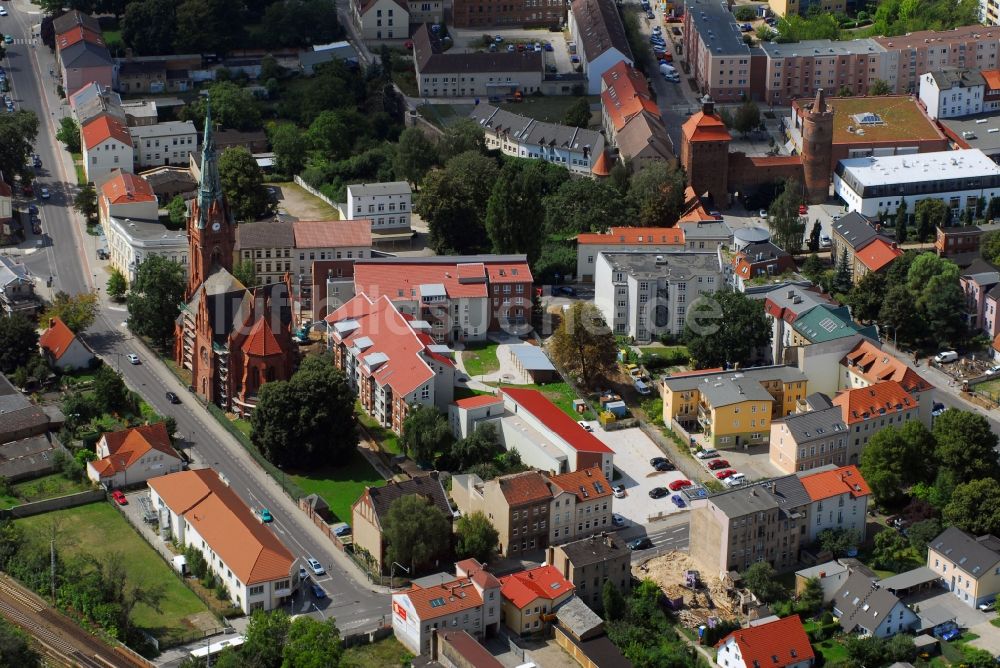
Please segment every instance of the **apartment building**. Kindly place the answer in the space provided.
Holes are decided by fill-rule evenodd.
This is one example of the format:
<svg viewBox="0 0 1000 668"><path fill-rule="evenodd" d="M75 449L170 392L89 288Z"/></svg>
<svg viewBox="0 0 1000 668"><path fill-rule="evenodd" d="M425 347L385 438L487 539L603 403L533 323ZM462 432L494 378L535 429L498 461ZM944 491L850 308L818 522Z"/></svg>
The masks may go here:
<svg viewBox="0 0 1000 668"><path fill-rule="evenodd" d="M134 145L128 128L123 121L109 114L102 114L81 127L82 148L84 167L88 181L95 183L101 180L115 169L131 170L135 164Z"/></svg>
<svg viewBox="0 0 1000 668"><path fill-rule="evenodd" d="M831 259L835 262L840 262L846 252L847 265L851 268L852 280L855 284L868 272L879 272L887 268L902 252L893 241L881 234L866 218L864 212L853 211L832 223L831 236Z"/></svg>
<svg viewBox="0 0 1000 668"><path fill-rule="evenodd" d="M576 127L543 122L503 110L488 104L479 104L470 114L470 118L483 129L487 149L498 149L507 155L529 159L539 159L566 167L572 174L591 177L606 176L610 173L610 165L605 153L604 139L600 132Z"/></svg>
<svg viewBox="0 0 1000 668"><path fill-rule="evenodd" d="M823 13L830 13L845 14L847 6L846 0L773 0L773 2L769 2L768 7L778 16L785 17L796 14L806 16L808 12L817 8Z"/></svg>
<svg viewBox="0 0 1000 668"><path fill-rule="evenodd" d="M776 363L790 364L797 361L796 333L793 326L797 319L816 306L834 304L834 300L812 285L803 285L788 283L769 290L763 294L765 312L772 324L771 351L771 359Z"/></svg>
<svg viewBox="0 0 1000 668"><path fill-rule="evenodd" d="M936 227L935 250L940 257L951 258L959 258L963 256L979 257L980 252L981 240L984 230L977 226L965 226L954 228L948 228Z"/></svg>
<svg viewBox="0 0 1000 668"><path fill-rule="evenodd" d="M544 632L553 618L552 612L574 595L574 586L551 565L542 565L537 567L517 572L500 578L504 623L511 630L521 635Z"/></svg>
<svg viewBox="0 0 1000 668"><path fill-rule="evenodd" d="M610 581L615 588L627 598L631 587L631 552L623 540L615 534L602 532L591 536L548 548L545 562L556 568L566 580L573 584L577 597L593 610L599 612L603 610L602 594L604 583Z"/></svg>
<svg viewBox="0 0 1000 668"><path fill-rule="evenodd" d="M253 262L258 280L263 284L279 281L285 273L291 273L296 280L311 281L313 263L317 260L348 260L369 258L372 254L371 220L366 219L334 221L249 222L240 224L237 228L236 254L239 260Z"/></svg>
<svg viewBox="0 0 1000 668"><path fill-rule="evenodd" d="M714 447L724 448L763 444L769 441L772 420L793 414L798 402L806 398L807 392L807 379L804 373L791 366L769 366L751 368L736 372L707 371L670 376L663 379L661 389L664 422L671 425L675 420L686 429L705 433Z"/></svg>
<svg viewBox="0 0 1000 668"><path fill-rule="evenodd" d="M481 512L485 514L499 534L499 553L505 557L513 556L517 557L526 552L548 547L550 531L549 527L552 490L545 477L538 470L519 473L503 476L484 482L475 474L456 475L452 479L452 498L463 515Z"/></svg>
<svg viewBox="0 0 1000 668"><path fill-rule="evenodd" d="M725 282L720 256L717 251L643 252L602 252L597 255L594 273L595 292L594 303L615 334L632 337L637 343L647 343L665 333L679 334L683 332L688 306L695 303L703 293L712 293L722 288Z"/></svg>
<svg viewBox="0 0 1000 668"><path fill-rule="evenodd" d="M905 363L887 351L880 349L878 344L871 340L862 340L840 360L838 372L840 379L839 385L841 389L863 388L888 380L896 381L903 389L918 401L918 418L929 428L931 424L931 413L934 402L934 386Z"/></svg>
<svg viewBox="0 0 1000 668"><path fill-rule="evenodd" d="M533 278L525 255L473 255L414 258L397 257L359 260L355 262L353 279L355 294L365 293L374 299L384 296L393 302L400 312L412 318L429 324L431 336L439 343L485 340L489 331L502 331L515 334L527 334L531 315Z"/></svg>
<svg viewBox="0 0 1000 668"><path fill-rule="evenodd" d="M409 34L409 25L410 21L408 4L403 0L351 0L349 8L350 16L364 41L374 41L400 39L405 39Z"/></svg>
<svg viewBox="0 0 1000 668"><path fill-rule="evenodd" d="M412 190L406 181L347 185L347 202L343 205L338 205L342 220L367 219L371 221L372 231L377 233L385 231L397 232L410 230L412 207Z"/></svg>
<svg viewBox="0 0 1000 668"><path fill-rule="evenodd" d="M752 62L751 49L743 40L732 14L725 3L714 0L684 0L683 40L685 45L684 56L690 68L690 75L697 81L699 88L716 102L738 102L745 96L751 96Z"/></svg>
<svg viewBox="0 0 1000 668"><path fill-rule="evenodd" d="M809 40L792 43L763 42L759 45L764 54L759 85L756 81L754 86L760 89L764 102L773 105L787 105L796 97L814 97L818 90L835 91L845 88L855 96L865 96L876 81L887 82L891 91L900 92L897 88L897 75L892 66L894 59L886 58L886 48L873 39L858 39L849 41Z"/></svg>
<svg viewBox="0 0 1000 668"><path fill-rule="evenodd" d="M865 538L866 516L871 490L856 465L850 465L799 476L812 502L809 511L809 542L815 542L824 530L843 530L854 531L858 537L858 544L864 543Z"/></svg>
<svg viewBox="0 0 1000 668"><path fill-rule="evenodd" d="M961 117L981 113L984 109L984 98L986 83L982 73L975 70L950 68L922 74L920 79L919 98L926 109L929 117L933 119Z"/></svg>
<svg viewBox="0 0 1000 668"><path fill-rule="evenodd" d="M568 27L573 40L577 45L583 71L587 78L587 94L592 95L600 95L603 74L621 61L633 65L633 57L621 16L614 0L571 0L568 16Z"/></svg>
<svg viewBox="0 0 1000 668"><path fill-rule="evenodd" d="M991 303L988 305L988 296L995 286L1000 285L1000 270L981 258L977 258L960 273L959 283L965 296L965 320L971 331L983 331L989 335L995 330L997 317Z"/></svg>
<svg viewBox="0 0 1000 668"><path fill-rule="evenodd" d="M799 347L846 339L853 339L860 335L878 340L877 327L873 325L863 326L853 321L848 307L821 304L806 312L796 319L792 324L791 347Z"/></svg>
<svg viewBox="0 0 1000 668"><path fill-rule="evenodd" d="M847 425L843 418L842 409L837 406L795 414L773 421L770 429L769 456L771 463L784 473L792 473L809 470L831 464L842 466L848 463L847 447L849 435Z"/></svg>
<svg viewBox="0 0 1000 668"><path fill-rule="evenodd" d="M577 281L594 283L596 260L601 253L642 251L655 252L681 251L685 249L685 238L684 231L680 226L659 228L641 227L611 227L609 231L604 233L582 233L577 235Z"/></svg>
<svg viewBox="0 0 1000 668"><path fill-rule="evenodd" d="M567 7L567 0L523 0L513 3L496 0L456 0L453 4L454 25L459 28L518 27L558 27L566 17ZM411 18L413 13L411 2Z"/></svg>
<svg viewBox="0 0 1000 668"><path fill-rule="evenodd" d="M928 544L927 567L939 575L944 586L965 604L973 608L984 602L994 600L1000 590L1000 539L990 534L976 537L951 525Z"/></svg>
<svg viewBox="0 0 1000 668"><path fill-rule="evenodd" d="M362 292L327 316L328 342L336 367L344 372L356 393L362 409L383 426L398 434L402 434L402 423L411 407L417 405L433 406L444 412L453 399L455 368L450 349L433 343L427 323L407 319L386 297L372 298Z"/></svg>
<svg viewBox="0 0 1000 668"><path fill-rule="evenodd" d="M148 480L151 505L160 517L160 534L164 540L172 540L183 546L195 548L203 554L210 570L225 586L232 603L248 614L256 610L271 610L283 607L292 595L292 572L295 559L274 532L263 524L212 468L176 472Z"/></svg>
<svg viewBox="0 0 1000 668"><path fill-rule="evenodd" d="M998 69L1000 48L1000 30L994 27L971 25L944 31L921 31L894 37L880 37L873 39L887 51L887 65L898 72L895 92L916 94L919 90L919 80L924 73L938 71L948 68L968 69L984 71Z"/></svg>
<svg viewBox="0 0 1000 668"><path fill-rule="evenodd" d="M197 151L197 131L192 121L187 121L170 121L128 128L135 148L135 166L142 169L164 165L189 165L191 153Z"/></svg>
<svg viewBox="0 0 1000 668"><path fill-rule="evenodd" d="M621 60L603 73L601 80L602 125L609 144L617 146L619 159L623 164L627 162L636 170L640 170L651 164L674 161L672 145L661 116L658 105L653 101L645 76L626 61Z"/></svg>
<svg viewBox="0 0 1000 668"><path fill-rule="evenodd" d="M855 464L859 462L861 452L873 434L888 426L900 426L906 421L919 418L919 400L905 390L901 384L894 380L886 380L861 388L843 390L832 399L833 405L841 409L843 419L849 429L847 457L847 463Z"/></svg>
<svg viewBox="0 0 1000 668"><path fill-rule="evenodd" d="M111 87L113 79L113 61L103 39L99 25L89 24L78 24L56 33L55 37L56 57L62 84L67 95L74 93L91 82L99 82L102 86Z"/></svg>
<svg viewBox="0 0 1000 668"><path fill-rule="evenodd" d="M552 495L549 544L554 545L572 539L594 534L600 531L606 531L612 528L611 522L613 498L611 485L598 467L593 467L566 473L546 476Z"/></svg>
<svg viewBox="0 0 1000 668"><path fill-rule="evenodd" d="M800 479L793 474L710 496L706 502L692 509L690 527L690 555L708 573L721 576L730 571L742 572L754 563L766 561L779 572L791 571L798 562L800 549L807 544L808 516L811 500Z"/></svg>
<svg viewBox="0 0 1000 668"><path fill-rule="evenodd" d="M431 653L434 632L463 630L480 640L497 632L502 616L501 583L475 559L467 559L456 563L456 577L431 578L413 582L408 590L392 594L392 624L395 637L410 651L418 655Z"/></svg>

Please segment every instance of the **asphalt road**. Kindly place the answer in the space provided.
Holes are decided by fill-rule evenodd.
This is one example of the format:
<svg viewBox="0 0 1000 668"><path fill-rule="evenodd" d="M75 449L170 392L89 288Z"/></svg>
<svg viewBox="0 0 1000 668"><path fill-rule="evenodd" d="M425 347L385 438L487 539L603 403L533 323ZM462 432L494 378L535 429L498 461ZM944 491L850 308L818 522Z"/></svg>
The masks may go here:
<svg viewBox="0 0 1000 668"><path fill-rule="evenodd" d="M184 445L197 464L213 466L225 474L236 493L252 508L268 507L276 518L271 526L295 557L313 556L327 567L328 575L316 579L330 595L311 614L336 618L341 630L360 632L376 628L389 620L390 600L387 594L370 586L364 575L345 556L341 555L243 449L186 390L157 358L124 327L125 309L102 301L102 312L84 336L98 354L121 371L128 385L142 396L159 414L174 416ZM5 65L17 108L35 111L42 123L35 149L44 163L35 188L47 187L53 195L40 206L45 246L21 257L37 277L53 276L53 289L77 295L96 286L103 297L104 274L93 259L93 241L87 238L81 218L71 209L77 181L68 155L55 138L56 119L68 112L55 95L55 81L48 74L53 59L47 47L30 45L31 26L41 19L37 9L24 0L6 4L11 15L0 20L0 30L13 35L18 42L8 47ZM168 389L181 396L183 404L171 405L164 396ZM143 360L139 365L128 364L124 355L135 353ZM32 251L34 237L25 246Z"/></svg>

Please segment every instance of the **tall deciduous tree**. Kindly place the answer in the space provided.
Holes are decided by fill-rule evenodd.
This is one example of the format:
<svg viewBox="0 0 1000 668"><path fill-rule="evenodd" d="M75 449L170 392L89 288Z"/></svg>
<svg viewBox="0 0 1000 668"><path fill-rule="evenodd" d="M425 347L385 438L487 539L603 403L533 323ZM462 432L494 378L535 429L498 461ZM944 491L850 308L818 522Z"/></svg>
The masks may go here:
<svg viewBox="0 0 1000 668"><path fill-rule="evenodd" d="M0 372L10 374L20 367L26 366L35 355L38 349L38 335L33 323L21 314L14 314L7 317L0 317Z"/></svg>
<svg viewBox="0 0 1000 668"><path fill-rule="evenodd" d="M260 107L252 94L235 83L226 80L212 84L208 89L211 103L212 121L222 128L234 129L243 131L258 130L262 127ZM181 109L180 115L183 120L191 120L200 128L206 117L206 99L200 96ZM202 0L184 0L188 2L198 2Z"/></svg>
<svg viewBox="0 0 1000 668"><path fill-rule="evenodd" d="M240 648L239 653L246 662L242 665L255 666L261 668L281 668L283 651L287 641L291 624L288 614L281 610L264 611L256 609L251 615L244 637L244 643Z"/></svg>
<svg viewBox="0 0 1000 668"><path fill-rule="evenodd" d="M398 150L394 167L397 175L419 187L425 175L437 161L437 151L435 145L421 129L411 127L404 130L400 135L398 145Z"/></svg>
<svg viewBox="0 0 1000 668"><path fill-rule="evenodd" d="M603 232L607 230L611 222L617 219L620 214L621 204L621 196L613 187L603 181L593 181L586 179L570 179L561 184L557 190L543 199L544 217L545 224L544 231L548 234L566 235L590 232Z"/></svg>
<svg viewBox="0 0 1000 668"><path fill-rule="evenodd" d="M26 167L37 137L39 124L37 117L33 111L19 110L13 113L6 113L0 116L0 171L5 179L10 180L17 174L25 175L34 174Z"/></svg>
<svg viewBox="0 0 1000 668"><path fill-rule="evenodd" d="M1000 469L997 452L998 436L992 430L987 419L975 413L953 409L948 409L934 419L933 434L937 444L936 457L942 468L951 472L955 477L955 482L959 484L979 479L995 477Z"/></svg>
<svg viewBox="0 0 1000 668"><path fill-rule="evenodd" d="M239 262L234 266L233 275L240 283L249 288L255 287L258 283L255 267L253 260L247 259Z"/></svg>
<svg viewBox="0 0 1000 668"><path fill-rule="evenodd" d="M140 264L126 301L129 316L128 323L131 330L140 335L146 336L163 345L172 337L177 316L183 299L186 282L183 267L177 263L157 255L150 255Z"/></svg>
<svg viewBox="0 0 1000 668"><path fill-rule="evenodd" d="M505 162L494 185L487 204L486 219L486 228L495 253L525 253L531 263L538 259L541 249L541 236L538 232L539 222L544 218L543 198L558 188L568 177L568 170L544 161L533 161L518 159Z"/></svg>
<svg viewBox="0 0 1000 668"><path fill-rule="evenodd" d="M94 396L95 404L99 410L106 413L119 412L128 412L130 408L129 392L121 376L113 368L103 364L94 375Z"/></svg>
<svg viewBox="0 0 1000 668"><path fill-rule="evenodd" d="M446 418L433 406L416 405L409 410L403 422L401 443L409 456L417 462L426 463L433 462L437 453L449 451L453 441L453 437Z"/></svg>
<svg viewBox="0 0 1000 668"><path fill-rule="evenodd" d="M414 494L395 499L390 505L383 523L383 536L388 544L385 566L392 562L397 562L410 568L411 575L416 574L423 567L432 565L434 560L445 556L450 549L452 534L451 520L433 503L425 497Z"/></svg>
<svg viewBox="0 0 1000 668"><path fill-rule="evenodd" d="M568 126L583 128L589 127L592 115L589 99L582 97L576 100L566 111L562 120L562 124Z"/></svg>
<svg viewBox="0 0 1000 668"><path fill-rule="evenodd" d="M81 146L80 128L77 122L72 117L67 116L60 118L60 126L56 133L56 139L63 143L67 151L74 153L80 152Z"/></svg>
<svg viewBox="0 0 1000 668"><path fill-rule="evenodd" d="M629 189L625 199L629 212L635 219L635 224L646 227L669 227L675 225L683 209L684 202L685 180L682 172L663 163L656 163L633 174L630 180Z"/></svg>
<svg viewBox="0 0 1000 668"><path fill-rule="evenodd" d="M876 321L879 317L879 313L882 307L886 291L886 277L884 273L868 272L851 289L846 298L846 303L850 306L852 316L860 322L869 323Z"/></svg>
<svg viewBox="0 0 1000 668"><path fill-rule="evenodd" d="M37 668L41 666L41 658L28 641L28 636L10 623L6 619L0 618L0 655L3 659L3 665L19 668Z"/></svg>
<svg viewBox="0 0 1000 668"><path fill-rule="evenodd" d="M605 619L609 621L616 621L624 618L628 611L628 605L626 600L622 594L614 584L611 579L607 579L604 583L601 600Z"/></svg>
<svg viewBox="0 0 1000 668"><path fill-rule="evenodd" d="M777 574L773 567L767 562L759 562L752 565L742 573L742 579L747 588L764 603L770 603L778 600L786 595L786 591L777 579Z"/></svg>
<svg viewBox="0 0 1000 668"><path fill-rule="evenodd" d="M442 160L447 161L456 156L470 151L482 154L486 153L485 137L482 129L476 122L469 119L463 119L447 126L438 142L438 152Z"/></svg>
<svg viewBox="0 0 1000 668"><path fill-rule="evenodd" d="M292 123L283 122L268 125L268 136L275 154L276 168L280 173L289 176L297 174L302 168L305 163L309 145L308 140L304 133Z"/></svg>
<svg viewBox="0 0 1000 668"><path fill-rule="evenodd" d="M549 351L557 363L567 372L579 378L585 387L591 388L604 381L613 373L616 363L616 343L612 332L605 322L598 309L592 303L579 301L574 303L568 311L564 311L563 318L549 342Z"/></svg>
<svg viewBox="0 0 1000 668"><path fill-rule="evenodd" d="M747 99L736 111L733 120L733 129L740 133L744 138L751 132L757 129L761 124L761 117L759 107L752 101Z"/></svg>
<svg viewBox="0 0 1000 668"><path fill-rule="evenodd" d="M85 218L88 223L96 222L98 214L98 209L96 189L91 182L83 185L74 197L74 208Z"/></svg>
<svg viewBox="0 0 1000 668"><path fill-rule="evenodd" d="M877 431L861 452L861 468L878 504L883 506L895 503L904 498L906 488L915 483L931 481L936 464L936 443L933 435L917 420L910 420L900 427L893 425Z"/></svg>
<svg viewBox="0 0 1000 668"><path fill-rule="evenodd" d="M746 365L752 358L755 351L771 341L771 329L761 301L752 299L739 292L722 290L710 295L704 295L697 300L690 310L685 325L683 338L698 369L721 366Z"/></svg>
<svg viewBox="0 0 1000 668"><path fill-rule="evenodd" d="M107 281L106 287L107 293L112 299L120 301L125 296L128 287L126 278L116 267L112 272Z"/></svg>
<svg viewBox="0 0 1000 668"><path fill-rule="evenodd" d="M242 146L224 149L218 161L218 166L220 181L231 211L237 221L250 221L265 214L269 205L267 193L263 185L263 173L249 150Z"/></svg>
<svg viewBox="0 0 1000 668"><path fill-rule="evenodd" d="M464 515L458 520L456 528L457 543L456 548L456 557L463 558L472 557L484 564L488 563L496 551L499 541L499 534L490 521L483 512L478 511L468 515Z"/></svg>
<svg viewBox="0 0 1000 668"><path fill-rule="evenodd" d="M891 570L898 570L905 560L905 553L909 546L907 540L898 532L892 529L884 529L875 535L871 559L872 565L876 568Z"/></svg>
<svg viewBox="0 0 1000 668"><path fill-rule="evenodd" d="M950 500L941 513L946 524L956 526L975 535L994 534L1000 530L1000 490L995 479L984 478L957 485L954 490Z"/></svg>
<svg viewBox="0 0 1000 668"><path fill-rule="evenodd" d="M472 151L466 151L448 160L443 169L433 170L426 176L415 206L417 213L427 222L429 229L429 242L436 252L443 254L454 253L462 254L480 252L488 249L490 241L486 231L484 202L488 201L500 170L494 158Z"/></svg>
<svg viewBox="0 0 1000 668"><path fill-rule="evenodd" d="M343 653L343 646L339 631L333 619L321 621L307 616L298 616L290 625L283 648L281 668L328 668L338 666Z"/></svg>
<svg viewBox="0 0 1000 668"><path fill-rule="evenodd" d="M951 215L950 209L944 201L934 198L930 198L919 201L915 206L914 211L916 223L916 237L919 242L924 243L935 234L935 228L947 225Z"/></svg>
<svg viewBox="0 0 1000 668"><path fill-rule="evenodd" d="M177 3L173 0L132 0L125 10L121 25L122 29L122 38L126 45L139 55L156 55L172 53L176 33L176 11Z"/></svg>
<svg viewBox="0 0 1000 668"><path fill-rule="evenodd" d="M167 205L168 216L171 224L177 227L184 226L188 217L187 207L183 196L177 195Z"/></svg>
<svg viewBox="0 0 1000 668"><path fill-rule="evenodd" d="M458 440L452 445L450 454L451 466L450 470L465 470L475 465L492 462L502 449L494 425L489 422L481 425L474 431L466 437Z"/></svg>
<svg viewBox="0 0 1000 668"><path fill-rule="evenodd" d="M296 47L328 43L339 38L343 32L339 24L336 9L333 0L282 0L268 4L262 23L267 29L264 39L266 44L271 47Z"/></svg>
<svg viewBox="0 0 1000 668"><path fill-rule="evenodd" d="M40 322L47 326L49 319L59 317L72 332L77 333L87 330L96 317L99 307L97 296L95 292L77 294L72 296L62 291L58 291L40 317Z"/></svg>
<svg viewBox="0 0 1000 668"><path fill-rule="evenodd" d="M805 226L799 212L799 207L802 203L802 195L800 182L790 178L784 185L782 191L772 203L768 211L768 223L776 244L790 253L795 254L799 252L802 244Z"/></svg>

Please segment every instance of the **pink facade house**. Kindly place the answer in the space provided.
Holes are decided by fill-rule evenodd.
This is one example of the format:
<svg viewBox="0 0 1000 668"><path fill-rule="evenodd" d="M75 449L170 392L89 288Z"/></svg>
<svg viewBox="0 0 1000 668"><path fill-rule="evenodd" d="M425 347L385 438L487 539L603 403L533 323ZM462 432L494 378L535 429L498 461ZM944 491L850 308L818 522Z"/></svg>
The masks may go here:
<svg viewBox="0 0 1000 668"><path fill-rule="evenodd" d="M64 90L68 97L91 82L97 82L103 87L110 88L113 79L114 63L100 33L85 26L79 25L57 35L55 39L57 57Z"/></svg>
<svg viewBox="0 0 1000 668"><path fill-rule="evenodd" d="M1000 310L997 303L1000 298L1000 270L981 259L977 259L960 275L960 285L966 297L966 320L971 331L976 332L981 331L994 338L997 333L997 324L1000 319Z"/></svg>

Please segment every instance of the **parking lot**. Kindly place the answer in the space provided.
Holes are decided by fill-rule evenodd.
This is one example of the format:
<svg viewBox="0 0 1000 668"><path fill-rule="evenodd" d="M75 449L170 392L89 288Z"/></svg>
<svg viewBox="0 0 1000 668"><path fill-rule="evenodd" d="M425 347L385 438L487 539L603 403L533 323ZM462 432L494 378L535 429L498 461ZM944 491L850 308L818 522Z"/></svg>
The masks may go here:
<svg viewBox="0 0 1000 668"><path fill-rule="evenodd" d="M614 511L634 524L647 524L651 515L674 512L679 510L670 499L673 492L660 499L649 498L649 491L655 487L667 487L670 482L684 478L683 474L677 471L657 472L648 464L652 458L666 456L638 427L606 432L595 422L590 423L594 428L594 435L615 452L614 463L621 477L611 482L625 486L625 498L616 498L613 503Z"/></svg>
<svg viewBox="0 0 1000 668"><path fill-rule="evenodd" d="M542 50L544 64L547 72L555 71L561 74L572 72L577 65L572 63L567 38L568 32L553 32L546 29L526 29L522 28L500 29L495 28L485 29L467 29L449 28L449 33L453 40L452 52L471 52L484 50L482 39L485 34L503 37L502 41L495 44L498 50L506 50L509 45L526 44L543 44L548 43L552 46L552 51Z"/></svg>
<svg viewBox="0 0 1000 668"><path fill-rule="evenodd" d="M731 468L743 473L750 480L756 480L778 476L784 474L770 462L769 455L767 447L757 446L753 452L747 452L731 450L719 450L719 458L728 460ZM706 464L712 460L706 460Z"/></svg>

